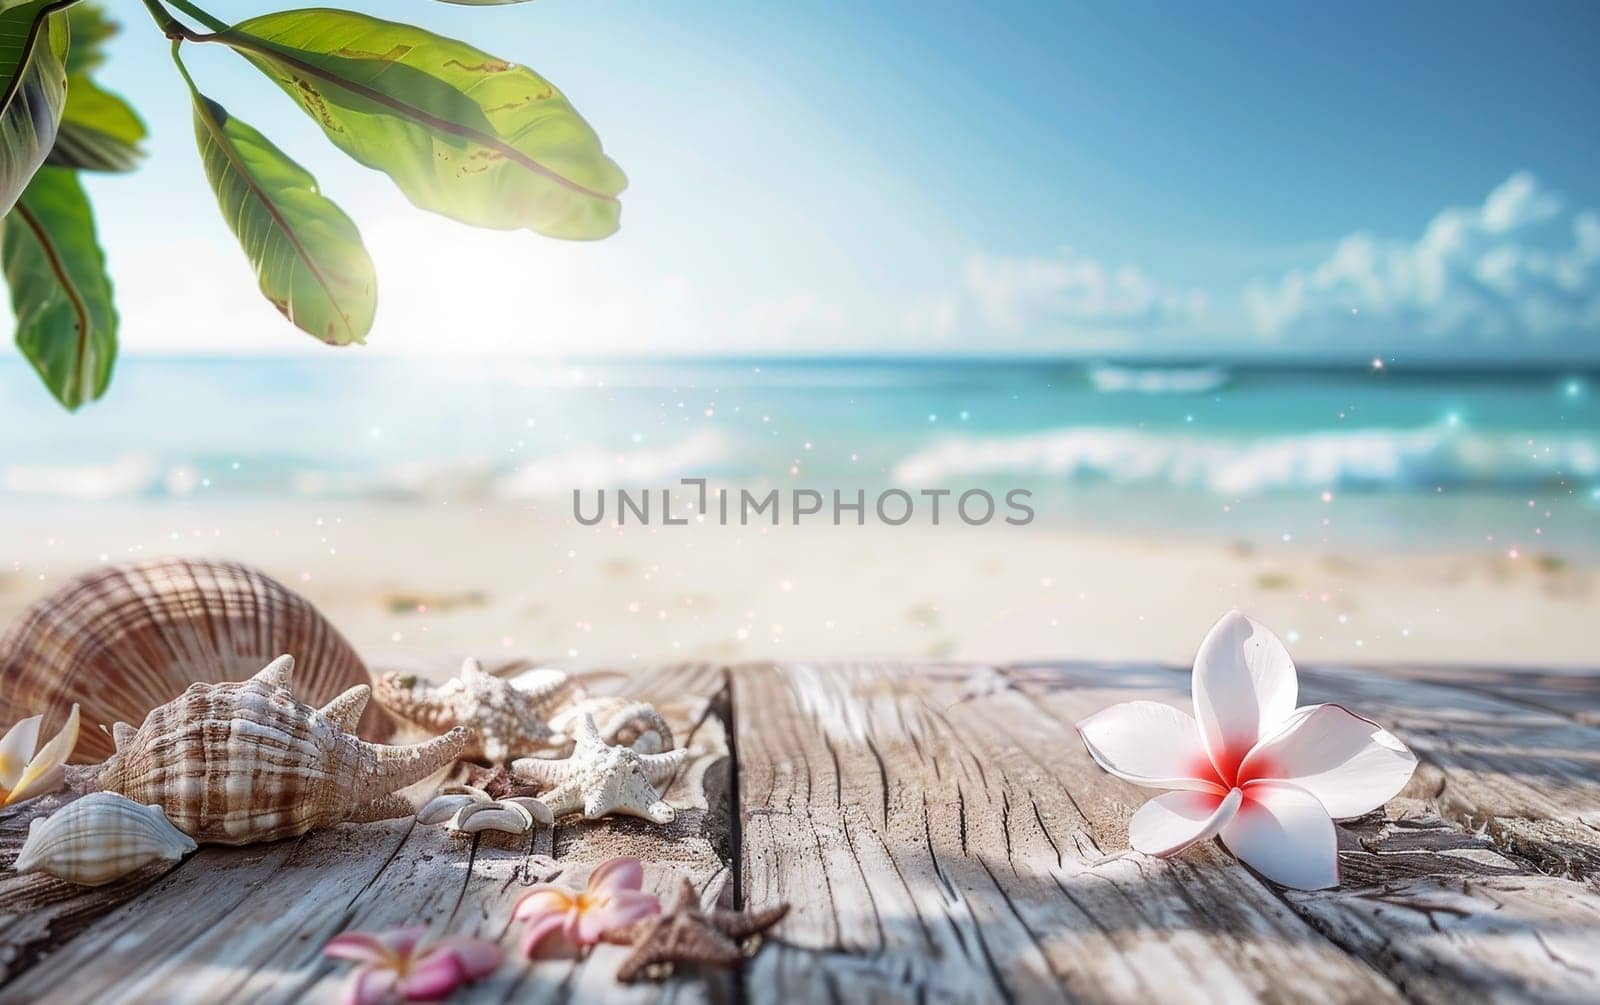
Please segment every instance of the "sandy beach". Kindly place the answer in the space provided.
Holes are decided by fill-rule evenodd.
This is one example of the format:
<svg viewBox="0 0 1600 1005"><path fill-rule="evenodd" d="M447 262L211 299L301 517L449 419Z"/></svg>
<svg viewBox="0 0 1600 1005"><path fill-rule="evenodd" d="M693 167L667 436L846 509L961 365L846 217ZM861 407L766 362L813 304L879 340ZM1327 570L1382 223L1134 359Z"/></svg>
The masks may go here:
<svg viewBox="0 0 1600 1005"><path fill-rule="evenodd" d="M1187 661L1205 629L1230 606L1243 609L1274 627L1305 662L1445 662L1553 666L1594 665L1593 624L1600 568L1547 555L1363 553L1232 537L1116 534L1042 521L1028 527L583 527L555 500L540 505L354 502L220 503L188 500L156 506L82 504L8 511L0 564L0 619L6 621L72 575L104 562L173 554L222 556L256 564L310 596L359 649L375 660L443 653L520 656L588 666L691 659L898 657Z"/></svg>

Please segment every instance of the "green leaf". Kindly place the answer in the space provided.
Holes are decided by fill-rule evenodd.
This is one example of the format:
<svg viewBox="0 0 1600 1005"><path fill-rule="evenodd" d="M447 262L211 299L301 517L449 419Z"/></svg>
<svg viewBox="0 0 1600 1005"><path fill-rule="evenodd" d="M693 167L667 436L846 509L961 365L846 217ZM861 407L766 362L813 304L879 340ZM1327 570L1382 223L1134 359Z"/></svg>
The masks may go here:
<svg viewBox="0 0 1600 1005"><path fill-rule="evenodd" d="M559 90L531 70L499 60L468 45L416 28L342 10L295 10L252 18L213 37L240 52L284 89L320 125L331 141L358 162L387 173L415 205L472 225L500 229L528 229L563 239L599 239L616 231L625 176L603 152L599 139Z"/></svg>
<svg viewBox="0 0 1600 1005"><path fill-rule="evenodd" d="M53 165L99 171L124 172L136 168L144 155L139 143L147 136L144 123L128 104L119 96L102 88L85 74L70 74L68 80L67 101L55 143L46 161Z"/></svg>
<svg viewBox="0 0 1600 1005"><path fill-rule="evenodd" d="M108 386L116 353L117 318L103 255L97 243L92 209L74 171L47 166L39 169L0 229L0 253L16 319L16 342L53 394L69 410L100 397Z"/></svg>
<svg viewBox="0 0 1600 1005"><path fill-rule="evenodd" d="M67 13L72 44L66 64L69 75L91 73L105 63L104 43L121 32L120 24L110 19L98 3L90 2L79 2L68 8Z"/></svg>
<svg viewBox="0 0 1600 1005"><path fill-rule="evenodd" d="M53 146L66 98L66 75L64 64L67 55L69 31L65 15L50 13L71 0L34 0L0 8L0 136L0 213L9 212Z"/></svg>
<svg viewBox="0 0 1600 1005"><path fill-rule="evenodd" d="M296 326L330 345L362 342L371 327L376 307L376 279L373 264L352 220L318 191L313 177L251 126L233 117L219 104L193 90L195 132L205 171L222 211L257 274L262 293Z"/></svg>
<svg viewBox="0 0 1600 1005"><path fill-rule="evenodd" d="M65 11L72 42L66 61L68 77L67 99L56 141L48 156L47 163L58 166L99 171L129 171L138 165L144 154L139 145L146 135L144 123L123 98L99 86L90 75L105 62L104 43L119 32L120 26L108 18L98 4L83 1Z"/></svg>

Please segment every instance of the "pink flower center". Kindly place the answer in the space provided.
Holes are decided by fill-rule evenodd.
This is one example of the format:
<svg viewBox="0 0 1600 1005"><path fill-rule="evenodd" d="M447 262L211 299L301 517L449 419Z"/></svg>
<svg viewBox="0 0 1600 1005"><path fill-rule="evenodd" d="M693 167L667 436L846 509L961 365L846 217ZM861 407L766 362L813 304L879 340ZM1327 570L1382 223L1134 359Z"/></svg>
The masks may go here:
<svg viewBox="0 0 1600 1005"><path fill-rule="evenodd" d="M1221 777L1209 758L1202 754L1194 760L1188 771L1190 777L1220 785L1226 789L1232 787L1230 782Z"/></svg>
<svg viewBox="0 0 1600 1005"><path fill-rule="evenodd" d="M1210 759L1202 757L1193 770L1196 778L1215 782L1228 789L1242 786L1252 780L1275 777L1275 766L1269 758L1258 755L1252 758L1247 770L1241 771L1253 745L1228 743L1216 754L1215 763Z"/></svg>
<svg viewBox="0 0 1600 1005"><path fill-rule="evenodd" d="M1256 754L1251 760L1246 770L1242 771L1237 779L1237 784L1242 786L1251 781L1265 779L1282 777L1278 766L1272 757Z"/></svg>

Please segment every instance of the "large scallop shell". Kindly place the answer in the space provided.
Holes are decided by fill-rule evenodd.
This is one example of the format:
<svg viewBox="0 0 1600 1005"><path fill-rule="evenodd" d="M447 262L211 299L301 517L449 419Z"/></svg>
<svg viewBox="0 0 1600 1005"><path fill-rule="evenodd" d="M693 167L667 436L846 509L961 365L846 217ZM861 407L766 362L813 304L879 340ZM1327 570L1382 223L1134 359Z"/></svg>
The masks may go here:
<svg viewBox="0 0 1600 1005"><path fill-rule="evenodd" d="M360 740L347 731L366 705L371 688L360 684L317 709L298 701L290 690L295 661L285 654L245 681L219 684L194 683L177 698L151 711L137 731L123 723L117 730L117 751L84 783L86 788L117 792L139 802L158 804L175 826L199 842L240 844L298 836L316 827L410 815L415 810L396 790L421 780L456 759L466 742L469 731L459 727L419 745L386 746Z"/></svg>
<svg viewBox="0 0 1600 1005"><path fill-rule="evenodd" d="M175 861L196 849L196 843L173 826L158 805L143 805L116 793L96 792L75 800L47 817L33 819L27 837L13 866L19 872L39 871L80 885L99 886L160 861Z"/></svg>
<svg viewBox="0 0 1600 1005"><path fill-rule="evenodd" d="M246 680L281 653L293 653L298 660L297 689L304 700L318 706L356 684L369 683L368 671L353 649L307 600L254 568L228 561L164 559L103 567L80 576L30 607L0 641L0 724L44 712L46 733L60 726L75 701L85 722L109 727L115 722L141 723L149 711L181 694L190 684ZM100 729L83 728L72 760L81 763L101 760L113 753L113 739ZM393 720L374 704L364 714L357 730L368 739L385 739L392 733Z"/></svg>

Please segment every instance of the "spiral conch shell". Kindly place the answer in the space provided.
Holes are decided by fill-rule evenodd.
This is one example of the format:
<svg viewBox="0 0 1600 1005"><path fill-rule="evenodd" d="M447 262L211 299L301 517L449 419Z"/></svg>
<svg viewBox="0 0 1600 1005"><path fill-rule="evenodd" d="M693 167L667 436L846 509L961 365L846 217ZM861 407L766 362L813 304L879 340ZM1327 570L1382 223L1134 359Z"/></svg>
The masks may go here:
<svg viewBox="0 0 1600 1005"><path fill-rule="evenodd" d="M0 724L43 713L45 736L60 728L74 702L80 705L84 724L137 723L152 709L176 697L193 682L216 683L245 680L280 653L294 653L299 661L298 686L302 699L319 706L354 685L368 683L368 671L353 649L307 600L261 572L241 564L209 560L165 559L101 567L74 579L28 609L0 641ZM72 760L77 763L99 762L113 753L112 739L99 728L82 729ZM362 718L357 731L367 739L382 740L392 734L393 720L374 704Z"/></svg>
<svg viewBox="0 0 1600 1005"><path fill-rule="evenodd" d="M158 804L177 828L200 842L239 844L280 839L344 821L368 821L412 814L412 805L395 791L421 780L457 758L468 737L461 727L416 746L384 746L360 740L350 732L371 695L367 685L357 685L318 710L295 699L289 690L294 659L283 655L245 682L191 685L181 696L151 711L137 731L123 722L114 727L117 749L85 786L120 793L139 802Z"/></svg>
<svg viewBox="0 0 1600 1005"><path fill-rule="evenodd" d="M12 868L20 872L39 871L79 885L99 886L161 861L177 861L197 847L195 842L172 825L158 805L144 805L117 794L100 791L75 800L47 817L32 820L27 838Z"/></svg>

